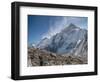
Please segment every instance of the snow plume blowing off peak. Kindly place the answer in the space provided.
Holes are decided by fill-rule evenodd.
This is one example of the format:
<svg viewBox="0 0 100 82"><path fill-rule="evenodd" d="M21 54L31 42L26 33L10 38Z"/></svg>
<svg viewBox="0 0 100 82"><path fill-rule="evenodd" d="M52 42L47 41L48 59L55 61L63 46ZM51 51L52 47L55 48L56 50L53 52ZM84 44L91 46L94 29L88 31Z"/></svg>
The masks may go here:
<svg viewBox="0 0 100 82"><path fill-rule="evenodd" d="M65 17L61 17L59 18L58 16L55 22L49 21L50 25L49 26L49 30L45 33L43 34L42 39L46 38L50 39L50 38L58 33L63 29L66 27L67 23L67 18ZM63 28L62 29L62 27L63 27Z"/></svg>
<svg viewBox="0 0 100 82"><path fill-rule="evenodd" d="M68 16L65 17L61 16L63 17L59 16L61 17L55 17L57 18L53 20L55 21L50 20L49 23L49 28L47 32L42 35L42 39L47 38L49 39L53 36L60 32L62 31L60 30L62 30L70 25L74 26L73 25L73 24L77 26L82 28L83 29L87 29L87 17L70 17L72 16L66 17ZM77 29L76 28L76 30L77 30Z"/></svg>

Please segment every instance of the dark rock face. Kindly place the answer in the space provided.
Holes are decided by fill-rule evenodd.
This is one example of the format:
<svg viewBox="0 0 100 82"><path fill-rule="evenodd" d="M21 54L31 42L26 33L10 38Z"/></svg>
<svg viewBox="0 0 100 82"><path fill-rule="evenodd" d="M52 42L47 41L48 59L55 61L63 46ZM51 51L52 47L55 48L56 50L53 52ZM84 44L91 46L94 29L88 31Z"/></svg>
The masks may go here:
<svg viewBox="0 0 100 82"><path fill-rule="evenodd" d="M86 61L85 63L81 57L79 57L70 55L68 56L69 55L66 56L58 55L54 53L46 51L47 50L44 50L36 48L29 48L28 51L28 66L46 66L61 65L69 65L74 64L72 65L81 64L86 64Z"/></svg>

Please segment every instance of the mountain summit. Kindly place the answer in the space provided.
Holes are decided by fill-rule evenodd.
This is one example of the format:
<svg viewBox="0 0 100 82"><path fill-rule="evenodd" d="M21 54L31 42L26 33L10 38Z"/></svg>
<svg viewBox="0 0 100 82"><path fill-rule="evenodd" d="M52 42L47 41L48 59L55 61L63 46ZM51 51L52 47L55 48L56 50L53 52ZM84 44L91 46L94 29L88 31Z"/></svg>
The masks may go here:
<svg viewBox="0 0 100 82"><path fill-rule="evenodd" d="M70 29L79 28L77 26L72 23L68 25L70 26L66 27Z"/></svg>

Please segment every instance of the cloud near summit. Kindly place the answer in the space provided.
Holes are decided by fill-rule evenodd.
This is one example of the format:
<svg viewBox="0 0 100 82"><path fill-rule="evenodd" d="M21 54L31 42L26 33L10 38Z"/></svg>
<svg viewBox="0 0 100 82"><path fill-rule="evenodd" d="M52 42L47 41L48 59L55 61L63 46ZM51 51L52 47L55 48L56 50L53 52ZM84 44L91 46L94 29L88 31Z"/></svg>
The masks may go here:
<svg viewBox="0 0 100 82"><path fill-rule="evenodd" d="M71 23L75 24L75 25L84 29L87 29L88 24L87 26L88 20L88 18L86 17L77 17L65 16L67 17L63 16L59 16L55 17L53 18L55 19L49 20L49 28L47 32L42 35L42 39L45 38L50 38L54 35L58 33L63 29L69 25Z"/></svg>
<svg viewBox="0 0 100 82"><path fill-rule="evenodd" d="M67 22L67 21L66 17L56 17L56 19L54 20L50 20L49 23L49 28L46 34L45 32L42 37L43 38L49 38L57 33L58 33L66 26Z"/></svg>

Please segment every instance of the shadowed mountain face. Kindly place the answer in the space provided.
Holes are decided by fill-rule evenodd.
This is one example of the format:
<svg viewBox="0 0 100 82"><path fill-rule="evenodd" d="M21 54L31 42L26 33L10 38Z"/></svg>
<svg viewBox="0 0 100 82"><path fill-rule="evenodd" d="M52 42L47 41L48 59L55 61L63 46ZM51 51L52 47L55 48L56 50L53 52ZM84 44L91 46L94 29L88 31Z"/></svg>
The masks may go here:
<svg viewBox="0 0 100 82"><path fill-rule="evenodd" d="M37 46L37 48L41 49L45 49L45 50L58 54L65 55L72 54L70 55L75 55L83 57L87 57L88 44L87 41L87 30L83 29L82 29L78 27L73 24L70 24L69 26L65 28L60 32L50 38L51 39L45 38L42 40L40 42Z"/></svg>

